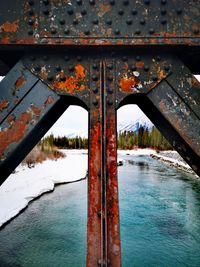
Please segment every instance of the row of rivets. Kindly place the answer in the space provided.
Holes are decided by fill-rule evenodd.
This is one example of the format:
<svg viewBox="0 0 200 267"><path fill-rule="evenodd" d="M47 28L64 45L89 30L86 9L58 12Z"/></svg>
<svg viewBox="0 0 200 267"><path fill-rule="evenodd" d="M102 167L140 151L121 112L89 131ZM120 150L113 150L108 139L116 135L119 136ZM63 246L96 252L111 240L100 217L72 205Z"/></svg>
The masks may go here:
<svg viewBox="0 0 200 267"><path fill-rule="evenodd" d="M97 81L98 83L99 77L99 61L98 63L94 62L93 63L91 66L91 71L92 75L91 73L92 87L92 97L93 101L92 99L92 104L97 107L98 107L98 102L99 104L97 97L97 95L99 91Z"/></svg>
<svg viewBox="0 0 200 267"><path fill-rule="evenodd" d="M33 18L34 12L32 8L34 5L34 1L32 0L28 0L28 3L30 7L30 9L28 13L28 14L30 17L28 19L28 26L29 24L28 33L29 35L33 35L34 31L33 27L35 22Z"/></svg>

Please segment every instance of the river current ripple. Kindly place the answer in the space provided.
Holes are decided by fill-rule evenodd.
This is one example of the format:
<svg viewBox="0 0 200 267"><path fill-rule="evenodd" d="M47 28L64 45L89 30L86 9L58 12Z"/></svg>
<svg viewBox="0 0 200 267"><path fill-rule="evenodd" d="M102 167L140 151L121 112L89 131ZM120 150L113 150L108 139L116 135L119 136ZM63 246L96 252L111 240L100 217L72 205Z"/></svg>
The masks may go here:
<svg viewBox="0 0 200 267"><path fill-rule="evenodd" d="M155 267L182 267L200 267L200 182L190 175L186 174L147 156L136 156L126 155L124 165L118 168L119 184L120 212L122 255L123 266ZM29 267L44 267L85 266L86 246L87 202L87 180L80 182L58 186L53 193L46 194L37 200L31 203L25 211L3 228L0 232L0 266Z"/></svg>

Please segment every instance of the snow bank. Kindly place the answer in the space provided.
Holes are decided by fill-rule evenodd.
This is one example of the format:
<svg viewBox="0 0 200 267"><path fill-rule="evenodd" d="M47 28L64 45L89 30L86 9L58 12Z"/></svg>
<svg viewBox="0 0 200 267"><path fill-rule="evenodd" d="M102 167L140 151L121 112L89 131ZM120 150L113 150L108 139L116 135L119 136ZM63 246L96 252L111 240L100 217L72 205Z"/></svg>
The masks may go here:
<svg viewBox="0 0 200 267"><path fill-rule="evenodd" d="M63 183L72 182L85 178L86 176L88 165L88 161L87 150L62 150L63 153L65 153L66 157L55 161L51 160L44 161L43 163L35 165L36 166L30 169L30 168L20 165L17 167L15 173L11 174L8 178L2 185L0 188L0 201L1 205L0 214L0 227L6 222L17 215L20 211L26 207L30 201L44 193L50 191L54 189L55 184Z"/></svg>

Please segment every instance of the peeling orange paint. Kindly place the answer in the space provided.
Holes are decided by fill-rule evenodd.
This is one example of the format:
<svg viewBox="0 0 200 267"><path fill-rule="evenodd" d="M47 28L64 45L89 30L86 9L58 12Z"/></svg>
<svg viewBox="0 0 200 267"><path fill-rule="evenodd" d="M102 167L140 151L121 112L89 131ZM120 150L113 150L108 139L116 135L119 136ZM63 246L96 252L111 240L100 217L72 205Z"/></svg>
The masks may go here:
<svg viewBox="0 0 200 267"><path fill-rule="evenodd" d="M15 88L18 89L24 84L26 80L25 79L22 75L21 77L19 77L15 83Z"/></svg>
<svg viewBox="0 0 200 267"><path fill-rule="evenodd" d="M53 86L54 88L66 90L68 93L72 93L76 91L82 91L86 89L86 86L82 83L84 83L84 79L86 76L86 71L84 67L80 64L77 64L75 67L75 77L73 76L68 77L66 74L66 77L65 75L66 81L57 82L59 81L54 82Z"/></svg>
<svg viewBox="0 0 200 267"><path fill-rule="evenodd" d="M138 68L142 68L144 66L144 62L140 61L136 63L136 67Z"/></svg>
<svg viewBox="0 0 200 267"><path fill-rule="evenodd" d="M136 80L134 76L129 77L129 78L125 76L124 76L120 79L119 83L121 91L126 92L132 92L134 87L139 84Z"/></svg>
<svg viewBox="0 0 200 267"><path fill-rule="evenodd" d="M8 107L9 103L7 100L4 100L0 102L0 111L1 111L6 108Z"/></svg>
<svg viewBox="0 0 200 267"><path fill-rule="evenodd" d="M1 25L1 30L2 28L5 32L12 33L17 31L19 27L19 20L16 21L11 23L12 22L8 22L8 21Z"/></svg>

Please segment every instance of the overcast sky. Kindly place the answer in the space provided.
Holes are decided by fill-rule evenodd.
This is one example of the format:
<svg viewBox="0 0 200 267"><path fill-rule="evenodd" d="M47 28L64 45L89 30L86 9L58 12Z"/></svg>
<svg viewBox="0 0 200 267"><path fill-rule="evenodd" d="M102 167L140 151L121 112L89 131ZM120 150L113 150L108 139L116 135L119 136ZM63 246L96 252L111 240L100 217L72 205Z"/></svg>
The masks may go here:
<svg viewBox="0 0 200 267"><path fill-rule="evenodd" d="M57 136L58 135L62 136L71 133L76 132L81 134L79 135L83 135L80 133L86 133L88 128L88 115L87 111L80 107L76 106L70 106L48 132L47 134L53 133L53 134ZM142 111L141 111L137 105L126 105L119 109L117 115L118 119L118 123L122 123L128 121L135 121L145 116ZM195 77L200 81L200 75L199 75ZM1 81L1 76L0 79Z"/></svg>

